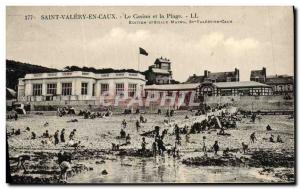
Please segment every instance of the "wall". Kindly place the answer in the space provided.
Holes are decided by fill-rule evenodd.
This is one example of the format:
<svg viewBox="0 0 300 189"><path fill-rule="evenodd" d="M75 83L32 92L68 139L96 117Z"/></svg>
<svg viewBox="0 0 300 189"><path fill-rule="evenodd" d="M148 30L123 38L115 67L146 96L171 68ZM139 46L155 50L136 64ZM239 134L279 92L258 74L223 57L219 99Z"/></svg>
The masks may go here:
<svg viewBox="0 0 300 189"><path fill-rule="evenodd" d="M224 103L229 103L243 110L251 110L255 111L260 110L293 110L294 108L294 100L285 100L283 95L279 95L281 96L215 96L207 97L205 98L205 102L209 105L215 105L219 103L223 104Z"/></svg>

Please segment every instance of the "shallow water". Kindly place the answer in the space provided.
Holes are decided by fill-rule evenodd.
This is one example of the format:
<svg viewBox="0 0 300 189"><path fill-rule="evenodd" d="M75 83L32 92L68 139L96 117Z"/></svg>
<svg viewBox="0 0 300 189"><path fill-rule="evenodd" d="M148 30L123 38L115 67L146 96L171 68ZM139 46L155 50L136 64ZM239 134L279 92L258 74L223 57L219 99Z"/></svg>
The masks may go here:
<svg viewBox="0 0 300 189"><path fill-rule="evenodd" d="M129 157L118 157L115 159L108 160L103 164L95 164L95 160L90 160L83 163L94 168L94 170L78 174L68 179L68 182L73 183L229 183L247 183L276 182L279 180L270 176L261 175L257 172L260 169L243 167L205 167L187 166L181 163L181 160L175 159L172 157L164 156L166 157L146 158ZM100 174L103 170L107 170L108 174L104 175Z"/></svg>

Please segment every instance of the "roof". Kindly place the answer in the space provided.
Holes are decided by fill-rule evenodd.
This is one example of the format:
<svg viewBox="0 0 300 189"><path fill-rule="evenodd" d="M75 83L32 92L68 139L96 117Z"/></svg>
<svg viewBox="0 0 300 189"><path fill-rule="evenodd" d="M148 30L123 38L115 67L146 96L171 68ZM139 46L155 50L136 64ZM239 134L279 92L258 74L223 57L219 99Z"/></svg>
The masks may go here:
<svg viewBox="0 0 300 189"><path fill-rule="evenodd" d="M152 68L152 71L156 73L166 74L170 74L168 70L161 69L157 68Z"/></svg>
<svg viewBox="0 0 300 189"><path fill-rule="evenodd" d="M200 76L192 75L194 76L190 76L185 83L200 83L204 81L204 76Z"/></svg>
<svg viewBox="0 0 300 189"><path fill-rule="evenodd" d="M160 57L162 58L157 58L154 63L154 64L163 63L169 63L170 64L171 63L169 59L165 58Z"/></svg>
<svg viewBox="0 0 300 189"><path fill-rule="evenodd" d="M219 80L226 81L227 79L227 77L235 77L235 71L231 71L233 72L220 72L208 73L208 78L214 80Z"/></svg>
<svg viewBox="0 0 300 189"><path fill-rule="evenodd" d="M193 83L186 83L182 84L174 84L158 85L146 85L144 89L147 90L182 90L195 89L201 84Z"/></svg>
<svg viewBox="0 0 300 189"><path fill-rule="evenodd" d="M262 70L252 70L251 73L250 78L262 77L266 77L264 75L264 71Z"/></svg>
<svg viewBox="0 0 300 189"><path fill-rule="evenodd" d="M235 88L252 87L269 87L267 88L271 87L271 86L257 82L251 81L242 81L238 82L221 82L213 83L213 85L214 85L218 88Z"/></svg>
<svg viewBox="0 0 300 189"><path fill-rule="evenodd" d="M268 76L266 79L266 84L293 84L294 82L293 76L281 75L277 75L279 76Z"/></svg>

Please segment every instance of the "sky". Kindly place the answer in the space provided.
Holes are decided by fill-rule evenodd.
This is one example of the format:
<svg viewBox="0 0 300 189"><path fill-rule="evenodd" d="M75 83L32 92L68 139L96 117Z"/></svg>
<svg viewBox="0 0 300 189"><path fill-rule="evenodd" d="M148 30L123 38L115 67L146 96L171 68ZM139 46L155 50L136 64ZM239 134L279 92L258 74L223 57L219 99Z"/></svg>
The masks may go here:
<svg viewBox="0 0 300 189"><path fill-rule="evenodd" d="M191 74L202 75L205 69L213 72L232 71L237 67L240 71L240 80L245 81L249 80L251 70L267 68L267 75L286 74L293 75L294 69L294 42L293 11L292 7L153 7L65 7L7 7L6 14L6 53L7 59L19 61L59 69L73 65L100 68L131 69L138 69L138 59L140 63L140 71L145 71L159 57L164 57L170 59L172 63L173 78L183 83ZM233 20L230 24L143 24L128 24L128 20L124 19L124 15L142 15L165 14L183 15L184 18L191 13L196 13L200 20ZM116 20L40 20L41 15L58 14L75 14L102 13L113 13L120 17ZM149 56L138 55L138 50L140 46L148 52ZM25 20L23 15L34 14L34 20Z"/></svg>

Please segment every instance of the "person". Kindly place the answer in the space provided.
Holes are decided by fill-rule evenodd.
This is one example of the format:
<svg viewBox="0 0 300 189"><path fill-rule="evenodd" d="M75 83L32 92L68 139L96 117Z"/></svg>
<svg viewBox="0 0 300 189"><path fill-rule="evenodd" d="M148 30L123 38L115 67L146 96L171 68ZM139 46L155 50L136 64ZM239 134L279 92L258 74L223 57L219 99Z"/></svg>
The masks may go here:
<svg viewBox="0 0 300 189"><path fill-rule="evenodd" d="M250 139L251 143L254 143L257 139L255 135L255 132L254 132L250 135Z"/></svg>
<svg viewBox="0 0 300 189"><path fill-rule="evenodd" d="M158 109L157 114L160 115L161 113L161 109Z"/></svg>
<svg viewBox="0 0 300 189"><path fill-rule="evenodd" d="M43 133L43 137L45 138L49 138L49 136L50 138L49 133L47 129L45 133Z"/></svg>
<svg viewBox="0 0 300 189"><path fill-rule="evenodd" d="M28 127L26 127L26 131L30 131L30 128Z"/></svg>
<svg viewBox="0 0 300 189"><path fill-rule="evenodd" d="M65 181L67 181L67 174L71 172L72 171L71 162L71 155L64 152L65 153L59 152L58 157L58 162L60 169L60 174L59 178L61 181L61 179Z"/></svg>
<svg viewBox="0 0 300 189"><path fill-rule="evenodd" d="M127 134L125 141L126 139L126 143L130 143L130 140L131 138L129 134Z"/></svg>
<svg viewBox="0 0 300 189"><path fill-rule="evenodd" d="M76 149L78 149L80 147L81 141L75 142L77 141L71 140L70 140L67 145L67 146L74 147Z"/></svg>
<svg viewBox="0 0 300 189"><path fill-rule="evenodd" d="M127 137L126 136L126 133L122 128L120 132L120 137L123 138Z"/></svg>
<svg viewBox="0 0 300 189"><path fill-rule="evenodd" d="M167 129L164 129L161 135L161 137L163 140L166 135L167 135L168 131ZM155 138L157 136L156 134ZM155 132L155 131L154 130L154 132Z"/></svg>
<svg viewBox="0 0 300 189"><path fill-rule="evenodd" d="M36 135L33 131L31 134L31 139L36 139Z"/></svg>
<svg viewBox="0 0 300 189"><path fill-rule="evenodd" d="M225 132L223 125L220 129L219 134L220 135L224 135L225 133Z"/></svg>
<svg viewBox="0 0 300 189"><path fill-rule="evenodd" d="M270 139L269 137L269 141L274 143L275 141L274 142L274 137L271 133Z"/></svg>
<svg viewBox="0 0 300 189"><path fill-rule="evenodd" d="M142 116L144 115L140 115L140 122L142 123L146 123L148 121Z"/></svg>
<svg viewBox="0 0 300 189"><path fill-rule="evenodd" d="M123 119L122 124L123 128L126 128L127 127L127 123L125 119Z"/></svg>
<svg viewBox="0 0 300 189"><path fill-rule="evenodd" d="M63 144L65 141L65 130L64 128L61 130L60 139Z"/></svg>
<svg viewBox="0 0 300 189"><path fill-rule="evenodd" d="M157 154L157 145L155 141L152 143L152 148L153 156L155 157Z"/></svg>
<svg viewBox="0 0 300 189"><path fill-rule="evenodd" d="M155 136L155 137L159 137L160 126L159 128L159 126L155 126L154 130Z"/></svg>
<svg viewBox="0 0 300 189"><path fill-rule="evenodd" d="M58 133L59 135L59 130L57 130L54 135L54 143L56 146L59 142Z"/></svg>
<svg viewBox="0 0 300 189"><path fill-rule="evenodd" d="M170 114L168 109L166 112L166 117L170 117Z"/></svg>
<svg viewBox="0 0 300 189"><path fill-rule="evenodd" d="M170 117L173 117L174 115L174 110L171 110L170 113Z"/></svg>
<svg viewBox="0 0 300 189"><path fill-rule="evenodd" d="M72 130L69 136L69 140L73 140L75 135L76 129L73 129L73 132Z"/></svg>
<svg viewBox="0 0 300 189"><path fill-rule="evenodd" d="M247 145L243 142L242 141L242 146L244 154L246 154L246 153L248 150L248 145Z"/></svg>
<svg viewBox="0 0 300 189"><path fill-rule="evenodd" d="M142 144L141 145L143 154L146 150L146 144L147 144L145 140L145 137L143 137L142 140Z"/></svg>
<svg viewBox="0 0 300 189"><path fill-rule="evenodd" d="M20 135L21 133L20 129L18 129L15 131L15 135Z"/></svg>
<svg viewBox="0 0 300 189"><path fill-rule="evenodd" d="M189 119L188 114L187 116L186 114L185 119Z"/></svg>
<svg viewBox="0 0 300 189"><path fill-rule="evenodd" d="M18 158L17 168L19 169L20 167L23 168L25 174L26 172L27 174L27 171L24 164L26 160L27 161L28 161L32 158L28 155L20 155Z"/></svg>
<svg viewBox="0 0 300 189"><path fill-rule="evenodd" d="M251 121L254 123L255 123L256 115L254 112L251 117Z"/></svg>
<svg viewBox="0 0 300 189"><path fill-rule="evenodd" d="M179 144L180 145L181 144L180 139L181 141L180 135L180 131L178 125L176 124L174 129L175 135L175 139L178 145Z"/></svg>
<svg viewBox="0 0 300 189"><path fill-rule="evenodd" d="M223 151L223 156L229 156L229 151L230 151L228 147Z"/></svg>
<svg viewBox="0 0 300 189"><path fill-rule="evenodd" d="M277 138L277 142L282 143L283 143L283 141L280 135L278 135Z"/></svg>
<svg viewBox="0 0 300 189"><path fill-rule="evenodd" d="M163 142L162 138L158 136L157 139L157 143L158 151L159 155L163 155L163 152L167 150L166 149Z"/></svg>
<svg viewBox="0 0 300 189"><path fill-rule="evenodd" d="M14 117L15 121L19 120L18 119L18 114L16 113L15 112Z"/></svg>
<svg viewBox="0 0 300 189"><path fill-rule="evenodd" d="M119 150L119 145L115 144L116 143L111 143L112 145L112 150L114 150L112 151Z"/></svg>
<svg viewBox="0 0 300 189"><path fill-rule="evenodd" d="M138 119L136 122L136 127L138 133L140 127L140 123Z"/></svg>
<svg viewBox="0 0 300 189"><path fill-rule="evenodd" d="M267 131L271 131L272 130L270 125L267 125L266 129Z"/></svg>
<svg viewBox="0 0 300 189"><path fill-rule="evenodd" d="M203 145L202 149L204 153L205 155L207 151L205 140L207 139L205 138L207 137L203 136Z"/></svg>
<svg viewBox="0 0 300 189"><path fill-rule="evenodd" d="M215 141L214 145L213 146L214 152L216 156L219 150L219 146L218 141Z"/></svg>

